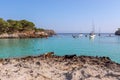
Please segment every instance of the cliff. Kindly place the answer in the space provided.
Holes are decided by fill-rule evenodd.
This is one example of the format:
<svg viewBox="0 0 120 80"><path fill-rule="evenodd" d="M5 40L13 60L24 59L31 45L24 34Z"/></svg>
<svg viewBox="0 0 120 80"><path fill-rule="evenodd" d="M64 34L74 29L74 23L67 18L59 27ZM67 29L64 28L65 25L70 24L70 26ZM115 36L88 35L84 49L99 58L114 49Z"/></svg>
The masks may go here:
<svg viewBox="0 0 120 80"><path fill-rule="evenodd" d="M40 38L49 37L56 34L55 33L53 30L49 30L39 31L31 30L29 31L18 32L10 33L4 33L0 34L0 38Z"/></svg>

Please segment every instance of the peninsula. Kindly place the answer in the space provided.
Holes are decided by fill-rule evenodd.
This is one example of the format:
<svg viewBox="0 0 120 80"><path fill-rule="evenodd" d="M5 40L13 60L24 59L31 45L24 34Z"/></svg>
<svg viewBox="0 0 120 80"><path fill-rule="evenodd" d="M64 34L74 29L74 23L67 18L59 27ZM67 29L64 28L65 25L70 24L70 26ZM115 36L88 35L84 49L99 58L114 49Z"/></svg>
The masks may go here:
<svg viewBox="0 0 120 80"><path fill-rule="evenodd" d="M26 20L15 20L9 19L5 21L4 19L0 18L0 38L39 38L48 37L53 35L56 33L52 30L48 30L40 28L36 28L34 23Z"/></svg>

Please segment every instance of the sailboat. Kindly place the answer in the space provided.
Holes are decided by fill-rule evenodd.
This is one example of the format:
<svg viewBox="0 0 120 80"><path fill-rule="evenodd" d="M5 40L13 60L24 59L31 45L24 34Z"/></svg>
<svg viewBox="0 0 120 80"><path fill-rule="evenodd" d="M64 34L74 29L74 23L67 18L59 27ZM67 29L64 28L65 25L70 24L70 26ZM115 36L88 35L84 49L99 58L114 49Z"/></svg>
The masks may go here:
<svg viewBox="0 0 120 80"><path fill-rule="evenodd" d="M84 35L81 33L77 36L82 37Z"/></svg>
<svg viewBox="0 0 120 80"><path fill-rule="evenodd" d="M93 31L89 34L89 38L95 38L95 36L96 36L94 32Z"/></svg>
<svg viewBox="0 0 120 80"><path fill-rule="evenodd" d="M94 39L96 35L95 34L94 30L96 29L94 29L95 27L93 23L92 27L93 25L93 29L89 35L90 40L91 38Z"/></svg>

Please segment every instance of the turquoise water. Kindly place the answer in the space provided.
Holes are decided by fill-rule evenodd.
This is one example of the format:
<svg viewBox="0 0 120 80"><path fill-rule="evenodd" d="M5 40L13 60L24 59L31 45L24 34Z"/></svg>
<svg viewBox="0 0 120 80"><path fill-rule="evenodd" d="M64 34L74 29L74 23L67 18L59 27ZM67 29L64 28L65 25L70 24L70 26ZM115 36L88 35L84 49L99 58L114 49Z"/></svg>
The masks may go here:
<svg viewBox="0 0 120 80"><path fill-rule="evenodd" d="M96 36L94 40L89 39L89 37L72 38L71 34L60 34L58 35L53 37L47 38L49 39L43 38L44 39L39 38L23 39L0 39L0 58L6 58L17 57L21 57L31 55L38 55L42 54L46 52L49 52L54 51L56 55L74 54L80 55L97 56L106 56L110 57L113 61L120 63L120 37L116 36L109 37L108 34L102 34L102 36Z"/></svg>

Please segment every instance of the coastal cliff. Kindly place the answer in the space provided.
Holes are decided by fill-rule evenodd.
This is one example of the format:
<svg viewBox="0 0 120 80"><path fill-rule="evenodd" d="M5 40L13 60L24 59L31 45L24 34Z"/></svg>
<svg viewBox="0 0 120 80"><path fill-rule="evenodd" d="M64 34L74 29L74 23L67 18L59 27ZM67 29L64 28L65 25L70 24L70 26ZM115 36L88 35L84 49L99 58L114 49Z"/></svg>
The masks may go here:
<svg viewBox="0 0 120 80"><path fill-rule="evenodd" d="M56 34L55 33L53 30L49 30L39 31L32 30L30 31L19 32L11 33L4 33L0 34L0 38L40 38L49 37Z"/></svg>
<svg viewBox="0 0 120 80"><path fill-rule="evenodd" d="M40 28L36 28L34 23L27 20L11 20L13 19L3 20L1 17L0 19L0 38L37 38L48 37L53 35L56 33L52 30L48 30Z"/></svg>
<svg viewBox="0 0 120 80"><path fill-rule="evenodd" d="M111 58L105 57L99 57L85 56L67 55L63 56L59 56L51 55L47 53L47 54L42 55L38 56L30 56L22 58L18 58L4 59L0 59L0 79L3 80L120 80L120 64L114 62L109 59ZM54 52L50 53L53 54L53 53Z"/></svg>

